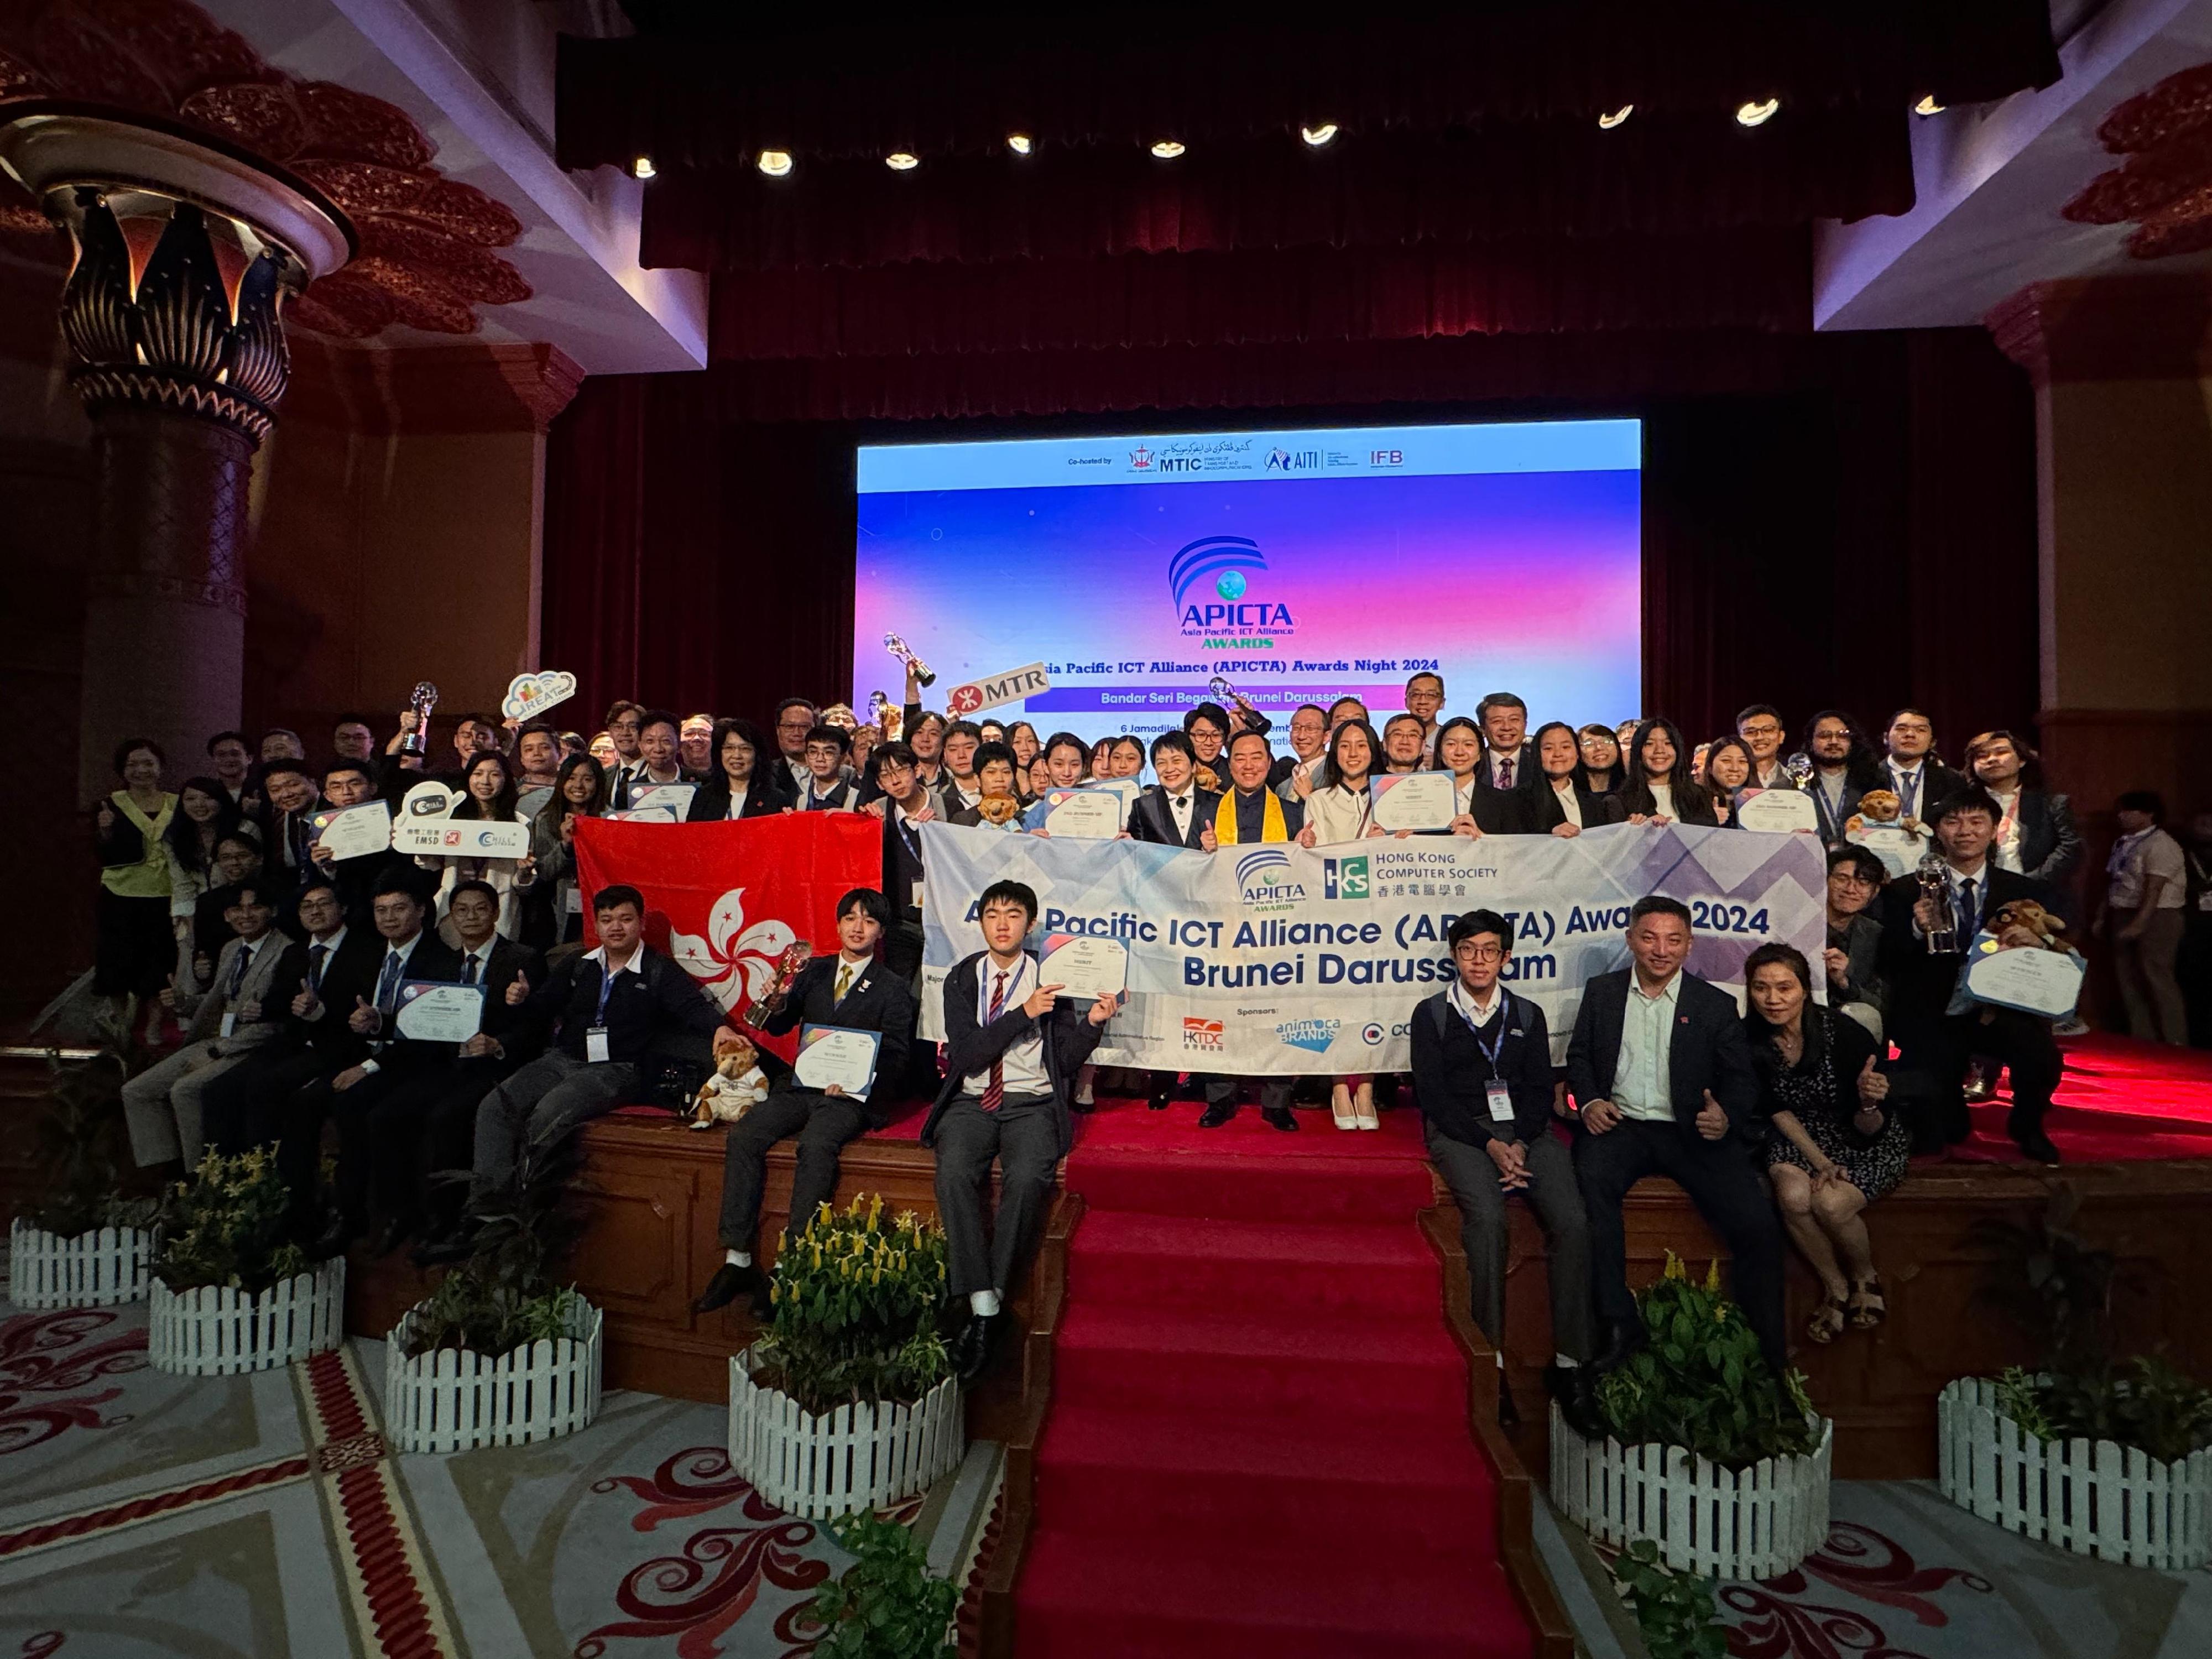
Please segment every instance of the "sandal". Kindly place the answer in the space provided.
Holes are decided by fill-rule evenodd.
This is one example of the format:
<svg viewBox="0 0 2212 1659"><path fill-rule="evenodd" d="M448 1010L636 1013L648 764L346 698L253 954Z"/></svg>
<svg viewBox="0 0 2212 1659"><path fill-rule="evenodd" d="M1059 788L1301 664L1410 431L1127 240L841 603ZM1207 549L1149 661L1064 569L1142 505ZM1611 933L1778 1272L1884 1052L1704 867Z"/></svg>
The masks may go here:
<svg viewBox="0 0 2212 1659"><path fill-rule="evenodd" d="M1818 1346L1826 1346L1843 1332L1845 1325L1847 1304L1844 1297L1837 1295L1825 1297L1807 1324L1804 1334L1807 1340Z"/></svg>
<svg viewBox="0 0 2212 1659"><path fill-rule="evenodd" d="M1881 1326L1886 1317L1887 1309L1879 1275L1854 1285L1850 1301L1849 1323L1854 1329L1870 1330Z"/></svg>

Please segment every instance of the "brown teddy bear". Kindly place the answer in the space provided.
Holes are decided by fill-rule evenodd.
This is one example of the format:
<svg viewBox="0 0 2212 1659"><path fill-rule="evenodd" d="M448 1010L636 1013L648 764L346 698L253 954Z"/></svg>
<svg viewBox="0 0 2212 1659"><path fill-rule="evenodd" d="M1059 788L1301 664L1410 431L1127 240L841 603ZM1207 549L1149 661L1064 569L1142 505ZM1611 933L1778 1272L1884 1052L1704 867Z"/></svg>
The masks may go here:
<svg viewBox="0 0 2212 1659"><path fill-rule="evenodd" d="M2002 949L2032 945L2063 953L2071 949L2063 937L2065 922L2033 900L2013 900L2001 906L1990 918L1986 926Z"/></svg>
<svg viewBox="0 0 2212 1659"><path fill-rule="evenodd" d="M739 1035L735 1046L724 1052L714 1072L702 1086L695 1100L690 1127L698 1131L738 1121L751 1107L765 1098L769 1091L766 1075L757 1063L757 1050L750 1042Z"/></svg>
<svg viewBox="0 0 2212 1659"><path fill-rule="evenodd" d="M1913 820L1900 818L1901 799L1896 793L1883 788L1866 791L1859 799L1857 810L1844 823L1845 832L1862 830L1870 825L1885 826L1897 825L1909 830L1918 827Z"/></svg>

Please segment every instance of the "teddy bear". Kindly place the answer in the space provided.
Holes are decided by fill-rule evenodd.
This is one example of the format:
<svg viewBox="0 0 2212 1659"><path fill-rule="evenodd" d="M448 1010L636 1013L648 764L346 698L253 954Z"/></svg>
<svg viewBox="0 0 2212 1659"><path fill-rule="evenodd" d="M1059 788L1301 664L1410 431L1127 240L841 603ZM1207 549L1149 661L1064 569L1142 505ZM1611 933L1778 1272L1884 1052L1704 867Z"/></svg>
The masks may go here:
<svg viewBox="0 0 2212 1659"><path fill-rule="evenodd" d="M2013 900L2001 906L1990 918L1986 927L2004 948L2033 945L2063 953L2071 949L2063 938L2066 923L2033 900ZM2027 937L2012 937L2017 933Z"/></svg>
<svg viewBox="0 0 2212 1659"><path fill-rule="evenodd" d="M1860 798L1856 811L1844 823L1845 832L1861 830L1869 826L1899 825L1908 830L1917 829L1917 821L1899 818L1901 799L1896 793L1883 788L1866 791Z"/></svg>
<svg viewBox="0 0 2212 1659"><path fill-rule="evenodd" d="M1011 822L1021 811L1019 801L1014 795L987 793L980 798L977 804L978 815L984 823L997 827L1003 827Z"/></svg>
<svg viewBox="0 0 2212 1659"><path fill-rule="evenodd" d="M690 1127L696 1131L738 1121L749 1109L765 1098L769 1091L767 1078L757 1062L757 1051L750 1042L739 1036L736 1045L722 1055L714 1073L703 1083L696 1097Z"/></svg>

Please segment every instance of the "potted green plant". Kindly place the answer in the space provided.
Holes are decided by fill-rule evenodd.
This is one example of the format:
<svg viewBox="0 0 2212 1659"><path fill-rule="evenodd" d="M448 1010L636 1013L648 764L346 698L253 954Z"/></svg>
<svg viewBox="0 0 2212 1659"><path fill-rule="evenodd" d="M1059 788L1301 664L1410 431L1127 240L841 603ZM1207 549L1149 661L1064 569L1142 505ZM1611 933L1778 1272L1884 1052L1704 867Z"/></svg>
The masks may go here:
<svg viewBox="0 0 2212 1659"><path fill-rule="evenodd" d="M1821 1544L1826 1535L1832 1425L1812 1410L1801 1372L1774 1373L1737 1305L1721 1295L1717 1262L1700 1284L1670 1251L1662 1277L1637 1296L1647 1343L1599 1383L1598 1401L1611 1432L1602 1444L1583 1439L1553 1412L1551 1492L1563 1513L1603 1541L1623 1547L1648 1538L1669 1569L1735 1578L1765 1578L1791 1569Z"/></svg>
<svg viewBox="0 0 2212 1659"><path fill-rule="evenodd" d="M10 1224L9 1300L25 1310L100 1306L137 1300L149 1291L154 1200L124 1196L124 1173L116 1151L123 1127L120 1091L130 1059L119 1042L110 1040L88 1059L65 1063L58 1050L48 1052L50 1087L37 1124L34 1158L38 1198L23 1206Z"/></svg>
<svg viewBox="0 0 2212 1659"><path fill-rule="evenodd" d="M287 1188L270 1148L260 1147L229 1158L209 1148L189 1179L173 1184L161 1207L153 1262L148 1344L150 1363L158 1370L192 1375L228 1374L287 1364L338 1345L343 1339L344 1261L337 1255L319 1260L293 1237Z"/></svg>
<svg viewBox="0 0 2212 1659"><path fill-rule="evenodd" d="M404 1451L453 1452L483 1445L522 1443L575 1431L593 1421L600 1403L603 1370L602 1313L557 1275L582 1230L574 1133L551 1143L534 1140L518 1121L513 1141L521 1151L508 1181L471 1202L477 1223L469 1255L448 1270L429 1296L404 1315L387 1340L385 1418L393 1444ZM465 1179L458 1170L441 1178Z"/></svg>
<svg viewBox="0 0 2212 1659"><path fill-rule="evenodd" d="M2153 1354L2116 1359L2111 1297L2118 1274L2114 1257L2074 1231L2080 1195L2069 1183L2059 1183L2041 1213L2023 1223L1981 1217L1969 1230L1966 1242L1992 1253L1978 1299L2014 1322L2036 1345L2036 1366L1953 1382L1938 1398L1939 1487L1948 1499L1986 1520L2083 1555L2172 1571L2196 1568L2212 1558L2212 1391Z"/></svg>
<svg viewBox="0 0 2212 1659"><path fill-rule="evenodd" d="M933 1659L957 1649L952 1625L961 1591L952 1582L929 1575L922 1547L908 1528L863 1511L830 1523L835 1540L858 1559L838 1577L817 1589L812 1613L825 1632L813 1650L816 1659Z"/></svg>
<svg viewBox="0 0 2212 1659"><path fill-rule="evenodd" d="M948 1280L946 1244L940 1227L907 1212L888 1219L878 1195L858 1198L842 1213L824 1205L777 1258L770 1284L775 1311L766 1335L731 1361L729 1449L733 1468L770 1502L793 1515L821 1519L912 1496L957 1464L964 1450L963 1417L941 1328Z"/></svg>

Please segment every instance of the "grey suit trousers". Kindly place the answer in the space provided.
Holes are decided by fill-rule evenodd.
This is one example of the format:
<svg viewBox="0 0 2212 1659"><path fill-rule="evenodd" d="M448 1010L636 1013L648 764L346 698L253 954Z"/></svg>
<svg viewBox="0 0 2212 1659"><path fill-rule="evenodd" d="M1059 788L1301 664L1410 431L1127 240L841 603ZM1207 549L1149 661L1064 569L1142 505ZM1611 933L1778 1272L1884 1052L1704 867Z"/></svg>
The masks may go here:
<svg viewBox="0 0 2212 1659"><path fill-rule="evenodd" d="M1570 1358L1584 1360L1594 1354L1595 1328L1587 1219L1570 1152L1549 1133L1527 1145L1525 1161L1530 1183L1515 1195L1504 1191L1498 1170L1486 1150L1428 1128L1428 1156L1452 1191L1462 1218L1462 1243L1468 1267L1473 1318L1495 1349L1503 1352L1505 1284L1509 1250L1508 1198L1516 1196L1529 1204L1547 1238L1551 1310L1555 1351Z"/></svg>

